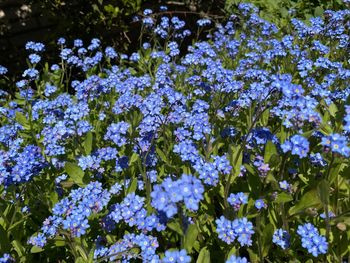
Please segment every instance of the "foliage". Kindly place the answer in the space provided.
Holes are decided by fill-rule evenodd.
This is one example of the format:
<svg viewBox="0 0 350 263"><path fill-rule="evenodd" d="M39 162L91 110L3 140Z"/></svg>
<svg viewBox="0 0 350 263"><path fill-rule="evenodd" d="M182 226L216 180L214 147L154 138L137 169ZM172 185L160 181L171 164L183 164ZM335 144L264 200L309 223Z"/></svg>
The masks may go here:
<svg viewBox="0 0 350 263"><path fill-rule="evenodd" d="M313 16L320 16L324 11L329 9L336 10L344 9L345 6L342 0L310 0L306 1L302 0L252 0L251 3L257 6L260 10L260 16L263 18L273 22L282 27L288 25L291 17L295 17L307 20ZM236 0L225 0L225 10L229 13L237 10L238 4L248 1Z"/></svg>
<svg viewBox="0 0 350 263"><path fill-rule="evenodd" d="M214 22L206 17L197 21L197 33L206 35L208 39L195 41L188 47L185 39L193 33L186 28L186 23L177 16L170 16L162 6L162 16L147 8L139 19L143 25L138 51L128 56L94 38L86 45L80 38L71 43L63 38L58 39L59 58L56 63L43 62L45 47L42 43L30 41L26 44L28 67L16 85L17 91L13 100L5 91L1 91L0 164L0 242L1 262L99 262L123 260L127 262L293 262L342 262L350 257L349 200L350 69L348 52L350 9L339 11L325 11L323 17L311 18L308 24L293 18L288 27L281 30L274 24L260 18L256 6L240 3L238 16L233 15L223 24L215 23L215 30L208 30ZM7 86L6 68L0 65L1 85Z"/></svg>

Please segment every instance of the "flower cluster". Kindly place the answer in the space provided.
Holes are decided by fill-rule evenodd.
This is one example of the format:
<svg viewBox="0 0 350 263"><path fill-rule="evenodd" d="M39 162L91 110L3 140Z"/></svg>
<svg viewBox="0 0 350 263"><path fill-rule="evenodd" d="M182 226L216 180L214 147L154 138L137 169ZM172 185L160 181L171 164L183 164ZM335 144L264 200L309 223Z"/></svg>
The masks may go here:
<svg viewBox="0 0 350 263"><path fill-rule="evenodd" d="M144 204L145 198L139 196L132 193L124 198L122 203L113 205L110 209L111 213L108 216L106 221L107 223L106 229L112 229L116 227L110 225L110 219L117 223L118 223L122 220L130 226L130 227L135 226L139 229L145 232L154 229L161 231L165 229L165 226L161 224L158 217L154 214L148 215L146 209L144 208Z"/></svg>
<svg viewBox="0 0 350 263"><path fill-rule="evenodd" d="M321 254L326 254L328 249L328 242L327 242L325 237L319 234L318 230L310 223L306 223L306 224L298 226L297 232L300 237L302 242L302 246L307 249L309 253L316 257Z"/></svg>
<svg viewBox="0 0 350 263"><path fill-rule="evenodd" d="M274 233L273 236L273 240L272 238L273 243L274 243L279 246L283 249L285 249L289 248L290 244L290 237L289 233L285 230L281 229L277 229Z"/></svg>
<svg viewBox="0 0 350 263"><path fill-rule="evenodd" d="M111 262L121 259L129 261L138 257L138 254L133 253L131 250L132 248L139 247L141 251L140 255L143 260L147 262L159 262L159 256L155 254L157 249L159 245L157 239L153 236L142 234L137 235L133 234L126 234L122 239L113 245L108 248L102 245L98 246L94 253L94 258L103 258L105 257Z"/></svg>
<svg viewBox="0 0 350 263"><path fill-rule="evenodd" d="M242 192L240 192L236 194L231 193L227 200L229 204L233 206L234 210L237 211L240 209L241 205L249 203L248 202L248 196Z"/></svg>
<svg viewBox="0 0 350 263"><path fill-rule="evenodd" d="M234 242L236 251L247 257L230 256L226 262L248 262L265 255L272 262L293 261L300 256L300 242L294 242L296 234L300 236L302 247L316 257L329 252L326 258L331 262L339 260L343 248L334 237L328 240L318 233L328 233L327 237L341 236L342 241L349 243L349 238L342 229L350 206L344 197L348 181L350 146L350 85L349 52L350 10L325 11L323 18L311 18L308 24L293 18L287 31L259 17L259 10L250 3L238 4L238 11L221 24L209 18L201 18L197 24L202 35L188 47L183 40L191 34L183 20L172 13L147 9L140 16L139 23L143 30L139 50L126 56L95 38L88 42L77 39L71 42L63 38L58 39L58 60L45 67L44 44L31 41L27 43L28 65L16 83L14 95L0 89L0 212L9 243L2 260L33 261L31 245L44 248L38 258L57 262L56 250L46 244L52 239L65 238L64 248L57 248L68 256L60 261L96 256L95 261L189 262L199 255L207 255L214 246L215 254L226 255ZM0 66L1 87L9 81L6 67ZM322 206L323 190L328 192L329 212ZM29 244L23 244L23 255L17 255L19 240L29 240ZM288 216L288 230L275 227ZM337 217L337 227L327 221L336 215L343 215ZM268 245L267 238L275 244L261 248L261 239ZM299 226L300 222L320 222L317 228L310 223Z"/></svg>
<svg viewBox="0 0 350 263"><path fill-rule="evenodd" d="M41 149L38 147L33 145L29 145L24 147L22 151L16 151L15 147L10 151L8 152L0 150L0 184L6 186L14 184L22 183L30 181L32 177L38 175L46 165L44 158L41 153Z"/></svg>
<svg viewBox="0 0 350 263"><path fill-rule="evenodd" d="M240 257L233 255L228 259L227 259L226 263L248 263L248 260L244 257Z"/></svg>
<svg viewBox="0 0 350 263"><path fill-rule="evenodd" d="M204 188L200 180L191 175L182 174L182 177L175 181L170 178L164 179L163 183L159 185L155 185L152 194L151 192L152 202L152 206L158 210L165 212L167 217L169 218L173 216L177 213L178 209L178 202L184 202L186 208L193 211L197 211L199 207L199 203L203 198Z"/></svg>
<svg viewBox="0 0 350 263"><path fill-rule="evenodd" d="M241 246L251 246L252 244L252 235L254 234L253 225L252 223L247 220L247 218L241 218L231 221L227 219L223 216L222 216L214 222L216 222L216 227L217 227L216 231L218 234L220 239L224 241L225 243L230 244L234 242L237 239Z"/></svg>
<svg viewBox="0 0 350 263"><path fill-rule="evenodd" d="M53 207L53 215L49 217L45 220L41 229L42 233L32 237L28 242L32 244L41 247L45 245L46 241L46 237L53 237L58 233L60 229L69 230L72 236L80 237L85 234L87 230L90 226L88 222L88 217L93 214L101 211L108 203L111 197L110 193L102 188L102 184L99 182L92 182L85 187L74 190L72 190L68 197L64 198Z"/></svg>
<svg viewBox="0 0 350 263"><path fill-rule="evenodd" d="M306 157L309 150L309 144L308 140L304 137L299 135L295 135L291 137L291 138L281 145L281 147L283 150L283 152L286 152L291 151L292 154L297 155L301 158Z"/></svg>
<svg viewBox="0 0 350 263"><path fill-rule="evenodd" d="M179 251L177 250L169 250L165 252L165 255L163 259L162 257L162 263L170 263L177 262L182 263L187 263L191 262L191 257L187 255L187 254L186 250L183 249Z"/></svg>
<svg viewBox="0 0 350 263"><path fill-rule="evenodd" d="M15 262L14 260L9 254L5 253L0 259L0 263L8 263Z"/></svg>

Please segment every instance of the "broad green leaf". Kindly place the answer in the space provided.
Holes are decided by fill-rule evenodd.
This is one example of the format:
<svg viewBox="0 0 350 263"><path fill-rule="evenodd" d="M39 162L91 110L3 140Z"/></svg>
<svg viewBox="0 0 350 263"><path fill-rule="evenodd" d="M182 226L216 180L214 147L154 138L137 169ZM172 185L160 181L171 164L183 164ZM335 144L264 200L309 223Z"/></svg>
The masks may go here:
<svg viewBox="0 0 350 263"><path fill-rule="evenodd" d="M188 228L186 232L185 239L185 243L184 245L187 252L191 253L195 240L196 241L199 231L198 233L198 229L196 225L197 224L191 224Z"/></svg>
<svg viewBox="0 0 350 263"><path fill-rule="evenodd" d="M210 263L211 261L210 256L210 252L207 247L203 247L200 252L198 257L196 263Z"/></svg>
<svg viewBox="0 0 350 263"><path fill-rule="evenodd" d="M276 147L273 142L269 140L266 144L265 147L264 162L267 163L270 161L272 155L277 155L277 151Z"/></svg>
<svg viewBox="0 0 350 263"><path fill-rule="evenodd" d="M268 125L268 121L270 116L270 112L269 110L265 110L261 116L260 120L261 122L263 127L264 127Z"/></svg>
<svg viewBox="0 0 350 263"><path fill-rule="evenodd" d="M231 164L234 169L234 176L232 179L240 173L240 169L242 162L243 156L242 151L239 146L237 146L231 145L229 148L229 159Z"/></svg>
<svg viewBox="0 0 350 263"><path fill-rule="evenodd" d="M274 233L274 228L272 224L270 223L264 227L262 235L262 239L263 255L264 257L268 255L272 241L273 231Z"/></svg>
<svg viewBox="0 0 350 263"><path fill-rule="evenodd" d="M75 262L76 263L86 263L86 259L85 261L82 257L80 257L76 259Z"/></svg>
<svg viewBox="0 0 350 263"><path fill-rule="evenodd" d="M40 247L36 246L33 246L30 251L32 253L39 253L43 251L44 251L44 249Z"/></svg>
<svg viewBox="0 0 350 263"><path fill-rule="evenodd" d="M318 185L317 191L318 189L318 195L322 203L326 206L328 206L329 202L329 194L330 188L328 182L326 180L322 180Z"/></svg>
<svg viewBox="0 0 350 263"><path fill-rule="evenodd" d="M312 207L319 206L321 203L320 198L319 200L318 194L316 190L311 190L303 195L299 202L294 206L289 209L289 214L292 215L301 212L307 208Z"/></svg>
<svg viewBox="0 0 350 263"><path fill-rule="evenodd" d="M250 261L253 262L259 262L257 253L256 252L256 251L251 249L247 249L249 254Z"/></svg>
<svg viewBox="0 0 350 263"><path fill-rule="evenodd" d="M280 192L277 196L275 201L273 202L280 203L284 203L289 202L293 200L293 198L290 194L283 192L281 194Z"/></svg>
<svg viewBox="0 0 350 263"><path fill-rule="evenodd" d="M236 254L237 253L237 249L234 245L229 252L227 256L227 259L231 257L231 256Z"/></svg>
<svg viewBox="0 0 350 263"><path fill-rule="evenodd" d="M136 191L137 187L137 178L134 178L131 182L131 183L128 188L127 193L127 194L134 193Z"/></svg>
<svg viewBox="0 0 350 263"><path fill-rule="evenodd" d="M83 181L84 173L83 171L77 164L68 162L65 165L65 170L70 177L74 182L80 186L84 186L85 185Z"/></svg>
<svg viewBox="0 0 350 263"><path fill-rule="evenodd" d="M323 15L324 11L324 10L321 6L317 6L315 9L314 14L316 17L319 17Z"/></svg>
<svg viewBox="0 0 350 263"><path fill-rule="evenodd" d="M137 153L133 152L133 155L132 153L131 157L129 161L129 165L134 164L132 163L136 162L139 157L139 155Z"/></svg>
<svg viewBox="0 0 350 263"><path fill-rule="evenodd" d="M92 132L91 131L87 133L86 138L83 144L86 156L90 154L92 150L93 136Z"/></svg>
<svg viewBox="0 0 350 263"><path fill-rule="evenodd" d="M180 224L178 223L180 222L172 221L174 222L170 222L167 224L168 228L169 228L176 232L182 236L184 235L183 231Z"/></svg>
<svg viewBox="0 0 350 263"><path fill-rule="evenodd" d="M160 157L162 161L166 163L168 162L167 159L166 155L165 154L162 150L157 147L156 146L156 151L158 156Z"/></svg>
<svg viewBox="0 0 350 263"><path fill-rule="evenodd" d="M16 114L16 121L23 126L24 129L29 130L30 128L29 122L26 117L23 113L17 111Z"/></svg>

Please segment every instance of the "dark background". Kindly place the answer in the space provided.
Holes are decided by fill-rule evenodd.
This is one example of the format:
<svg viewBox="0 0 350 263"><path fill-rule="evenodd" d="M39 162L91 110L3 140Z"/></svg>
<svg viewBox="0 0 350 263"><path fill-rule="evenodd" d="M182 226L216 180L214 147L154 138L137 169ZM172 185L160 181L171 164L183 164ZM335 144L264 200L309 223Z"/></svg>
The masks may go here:
<svg viewBox="0 0 350 263"><path fill-rule="evenodd" d="M27 53L24 48L25 43L30 40L43 42L46 46L45 61L57 57L55 43L59 37L64 37L71 42L77 38L82 38L86 44L93 36L102 39L104 46L109 45L114 46L118 51L129 54L138 49L138 39L140 32L140 23L131 21L134 15L141 15L144 8L150 8L157 12L162 4L168 6L168 15L176 15L185 20L189 29L194 28L197 19L208 16L217 19L223 19L235 11L239 3L247 1L233 0L178 0L170 1L153 0L149 1L141 0L0 0L0 64L9 69L8 77L13 81L18 80L19 76L27 66L26 61ZM262 17L274 22L281 27L288 23L290 16L295 16L305 20L314 15L322 14L323 10L346 8L341 0L252 0L251 2L260 8ZM289 10L295 10L290 14Z"/></svg>

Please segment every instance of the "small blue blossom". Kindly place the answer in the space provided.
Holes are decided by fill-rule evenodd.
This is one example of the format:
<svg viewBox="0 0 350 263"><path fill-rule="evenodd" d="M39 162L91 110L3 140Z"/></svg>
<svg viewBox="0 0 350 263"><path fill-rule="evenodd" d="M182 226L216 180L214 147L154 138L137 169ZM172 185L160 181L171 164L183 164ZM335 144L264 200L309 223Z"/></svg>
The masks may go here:
<svg viewBox="0 0 350 263"><path fill-rule="evenodd" d="M107 129L107 131L104 137L105 140L110 140L120 147L124 145L127 141L127 140L125 137L130 126L131 125L123 121L122 122L116 123L111 124Z"/></svg>
<svg viewBox="0 0 350 263"><path fill-rule="evenodd" d="M215 220L217 227L216 231L218 234L220 239L224 241L225 243L230 244L236 240L240 243L241 246L251 246L252 242L251 238L254 233L253 227L252 223L247 220L247 218L242 218L236 219L233 221L227 220L225 217L221 216L220 219Z"/></svg>
<svg viewBox="0 0 350 263"><path fill-rule="evenodd" d="M34 64L38 64L36 63L40 62L41 58L39 55L35 54L30 54L29 57L30 63Z"/></svg>
<svg viewBox="0 0 350 263"><path fill-rule="evenodd" d="M234 210L238 211L240 209L241 205L249 203L248 202L248 196L242 192L240 192L236 194L231 193L227 200L229 204L233 206Z"/></svg>
<svg viewBox="0 0 350 263"><path fill-rule="evenodd" d="M191 257L187 255L187 254L186 250L183 249L179 251L177 250L169 250L165 251L165 256L163 257L161 262L164 263L179 263L183 262L186 263L190 263L191 261Z"/></svg>
<svg viewBox="0 0 350 263"><path fill-rule="evenodd" d="M30 51L40 52L44 50L45 49L45 45L39 42L36 42L31 41L27 42L25 46L26 50L32 50Z"/></svg>
<svg viewBox="0 0 350 263"><path fill-rule="evenodd" d="M248 263L248 260L244 257L239 257L237 256L233 255L225 261L227 262L225 263Z"/></svg>
<svg viewBox="0 0 350 263"><path fill-rule="evenodd" d="M255 207L259 210L263 209L261 208L266 208L267 206L264 201L263 199L259 199L255 201Z"/></svg>
<svg viewBox="0 0 350 263"><path fill-rule="evenodd" d="M290 244L290 237L289 233L285 230L281 229L277 229L274 233L272 242L279 246L283 249L285 249L289 248Z"/></svg>
<svg viewBox="0 0 350 263"><path fill-rule="evenodd" d="M291 137L291 138L281 145L282 150L285 152L291 151L293 153L291 154L297 155L301 158L306 157L308 152L309 152L309 144L308 140L304 137L299 135L295 135Z"/></svg>
<svg viewBox="0 0 350 263"><path fill-rule="evenodd" d="M321 146L322 145L328 147L334 152L339 153L345 156L345 157L349 157L350 155L350 148L347 146L348 144L347 138L344 136L336 133L334 134L329 135L331 136L326 136L322 138Z"/></svg>
<svg viewBox="0 0 350 263"><path fill-rule="evenodd" d="M0 76L3 75L5 75L8 71L9 70L5 67L1 65L0 66Z"/></svg>
<svg viewBox="0 0 350 263"><path fill-rule="evenodd" d="M291 189L291 187L289 183L285 180L282 181L281 182L280 180L279 185L282 190L285 190L290 191Z"/></svg>

